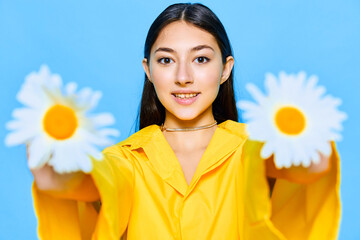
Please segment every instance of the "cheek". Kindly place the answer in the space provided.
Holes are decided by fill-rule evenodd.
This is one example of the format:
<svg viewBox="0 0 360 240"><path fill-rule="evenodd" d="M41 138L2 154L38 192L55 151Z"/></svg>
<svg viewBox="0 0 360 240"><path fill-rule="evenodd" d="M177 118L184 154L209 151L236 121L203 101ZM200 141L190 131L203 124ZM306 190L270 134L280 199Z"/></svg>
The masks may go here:
<svg viewBox="0 0 360 240"><path fill-rule="evenodd" d="M203 89L207 92L212 95L217 95L220 85L220 80L221 72L219 68L213 67L214 68L209 68L205 71L200 71L197 77L199 83L201 83Z"/></svg>
<svg viewBox="0 0 360 240"><path fill-rule="evenodd" d="M195 69L194 73L196 73L197 77L197 79L205 80L206 79L209 84L216 84L220 82L220 78L222 71L223 66L221 62L222 61L214 60L208 64L204 67L198 68L200 69Z"/></svg>
<svg viewBox="0 0 360 240"><path fill-rule="evenodd" d="M171 107L169 105L171 101L169 101L171 96L169 89L170 91L172 84L173 83L169 80L172 79L168 76L168 73L164 73L163 71L157 73L155 70L152 75L152 80L155 90L157 96L162 105L166 108L167 108Z"/></svg>
<svg viewBox="0 0 360 240"><path fill-rule="evenodd" d="M151 75L152 81L158 96L160 95L158 94L163 94L165 90L168 90L169 88L170 83L169 79L171 79L171 77L169 73L165 71L160 71L159 69L155 68L153 70L152 68Z"/></svg>
<svg viewBox="0 0 360 240"><path fill-rule="evenodd" d="M168 81L174 77L174 68L172 67L165 67L157 66L158 65L154 64L156 66L154 66L150 69L152 78L157 81L159 82L160 81L162 82L167 80Z"/></svg>

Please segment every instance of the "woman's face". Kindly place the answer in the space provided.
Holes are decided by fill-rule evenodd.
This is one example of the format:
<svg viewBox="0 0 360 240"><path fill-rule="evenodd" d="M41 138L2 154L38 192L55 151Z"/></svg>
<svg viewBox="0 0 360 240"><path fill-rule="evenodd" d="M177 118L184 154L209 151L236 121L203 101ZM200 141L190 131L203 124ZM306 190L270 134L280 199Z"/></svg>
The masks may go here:
<svg viewBox="0 0 360 240"><path fill-rule="evenodd" d="M146 73L149 79L154 85L158 97L160 101L166 109L166 116L165 121L171 119L177 121L196 121L204 124L211 123L214 119L212 113L212 104L218 93L220 85L227 80L230 74L234 61L232 57L227 57L227 62L223 65L221 52L216 40L210 33L184 21L176 21L163 28L151 49L150 60L144 59L143 64Z"/></svg>

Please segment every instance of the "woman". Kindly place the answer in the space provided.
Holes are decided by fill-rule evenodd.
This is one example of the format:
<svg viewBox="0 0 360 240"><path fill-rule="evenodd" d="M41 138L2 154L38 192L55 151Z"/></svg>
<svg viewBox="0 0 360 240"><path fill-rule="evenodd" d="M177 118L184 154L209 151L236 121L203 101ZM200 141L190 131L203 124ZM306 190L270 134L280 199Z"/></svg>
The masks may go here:
<svg viewBox="0 0 360 240"><path fill-rule="evenodd" d="M118 239L122 236L127 239L336 239L339 215L337 158L336 152L329 158L323 157L321 163L305 169L300 167L281 170L275 168L271 159L264 161L258 158L259 144L246 141L245 124L238 123L233 88L233 71L234 59L224 27L212 11L201 4L174 4L165 9L153 23L146 39L143 66L146 73L140 113L140 130L126 140L104 150L104 162L94 161L94 169L90 175L79 173L57 175L49 166L33 171L35 182L33 189L34 201L39 223L39 236L43 239L91 239Z"/></svg>

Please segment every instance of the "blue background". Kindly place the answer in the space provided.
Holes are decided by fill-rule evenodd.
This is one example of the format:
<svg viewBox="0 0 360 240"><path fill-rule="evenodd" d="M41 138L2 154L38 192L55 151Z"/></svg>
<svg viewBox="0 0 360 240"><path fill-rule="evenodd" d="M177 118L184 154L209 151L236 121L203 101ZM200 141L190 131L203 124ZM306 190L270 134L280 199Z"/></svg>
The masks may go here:
<svg viewBox="0 0 360 240"><path fill-rule="evenodd" d="M52 72L61 74L64 82L76 81L80 87L89 86L104 93L96 112L112 112L117 120L115 127L121 131L121 136L116 141L124 140L134 129L134 123L140 99L144 74L142 68L143 47L146 35L151 23L164 8L175 1L147 1L143 0L127 1L104 0L100 1L67 0L57 1L34 0L30 1L0 0L0 139L6 136L5 123L11 119L11 113L14 108L22 106L14 99L26 75L33 71L38 71L41 64L48 64ZM339 239L360 239L360 210L358 206L360 197L359 158L355 153L360 134L359 123L359 102L358 90L360 86L359 72L360 66L360 1L356 0L301 0L270 0L238 1L224 0L220 1L200 1L210 7L218 16L226 28L233 47L236 61L235 68L236 91L238 99L250 99L249 95L244 89L245 83L252 82L259 86L263 85L264 75L267 71L277 75L279 71L283 70L289 73L296 73L302 70L319 76L320 84L326 86L329 93L343 99L343 104L340 109L348 113L349 118L344 124L343 141L338 143L341 158L342 176L341 193L343 208L341 227ZM36 239L36 218L33 211L31 192L32 176L26 165L26 150L24 146L7 148L1 139L0 146L0 239Z"/></svg>

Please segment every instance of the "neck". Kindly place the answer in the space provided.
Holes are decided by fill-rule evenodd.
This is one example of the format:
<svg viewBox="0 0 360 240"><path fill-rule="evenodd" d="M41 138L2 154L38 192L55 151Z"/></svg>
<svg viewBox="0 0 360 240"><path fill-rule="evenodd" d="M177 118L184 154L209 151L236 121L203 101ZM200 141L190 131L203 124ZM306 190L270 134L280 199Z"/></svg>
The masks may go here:
<svg viewBox="0 0 360 240"><path fill-rule="evenodd" d="M197 131L207 129L215 126L217 123L215 120L213 123L201 126L195 127L178 128L169 128L164 126L164 125L165 124L161 125L161 131L174 132L182 132Z"/></svg>
<svg viewBox="0 0 360 240"><path fill-rule="evenodd" d="M209 128L196 131L185 131L175 132L163 131L164 136L173 150L175 151L173 152L190 152L194 150L200 149L206 149L206 148L212 137L215 132L217 125L214 126Z"/></svg>
<svg viewBox="0 0 360 240"><path fill-rule="evenodd" d="M166 128L180 129L195 128L208 125L214 123L215 119L212 113L212 108L209 108L201 114L195 118L188 120L180 119L175 116L169 112L166 111L164 124L162 125Z"/></svg>
<svg viewBox="0 0 360 240"><path fill-rule="evenodd" d="M206 148L216 129L217 125L207 128L194 131L178 131L174 132L170 131L162 131L165 137L174 151L190 151L193 149ZM208 115L198 117L198 118L186 121L175 118L167 114L167 116L165 119L164 126L167 128L176 128L180 129L189 128L194 128L202 126L211 124L215 122L215 120L212 114L206 114Z"/></svg>

